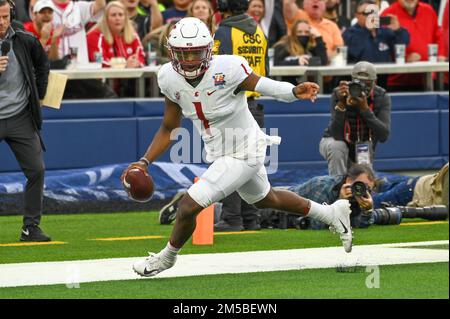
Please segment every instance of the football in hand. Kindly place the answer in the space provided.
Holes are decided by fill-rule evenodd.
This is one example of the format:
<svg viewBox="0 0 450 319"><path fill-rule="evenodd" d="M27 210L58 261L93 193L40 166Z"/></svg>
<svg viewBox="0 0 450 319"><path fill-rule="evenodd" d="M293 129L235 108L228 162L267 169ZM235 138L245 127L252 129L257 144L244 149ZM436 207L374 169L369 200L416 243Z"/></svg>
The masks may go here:
<svg viewBox="0 0 450 319"><path fill-rule="evenodd" d="M154 185L153 181L151 177L148 173L143 170L139 168L133 167L126 172L123 178L122 183L129 196L134 200L140 202L145 202L149 201L152 197L154 192Z"/></svg>

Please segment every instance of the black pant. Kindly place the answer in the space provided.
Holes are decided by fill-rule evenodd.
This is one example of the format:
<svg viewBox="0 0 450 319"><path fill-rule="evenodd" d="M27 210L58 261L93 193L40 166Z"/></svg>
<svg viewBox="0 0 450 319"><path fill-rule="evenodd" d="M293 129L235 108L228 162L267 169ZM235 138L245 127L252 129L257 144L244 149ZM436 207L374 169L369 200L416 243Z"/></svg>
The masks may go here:
<svg viewBox="0 0 450 319"><path fill-rule="evenodd" d="M27 108L19 114L7 119L0 119L0 142L4 139L13 152L23 172L27 179L24 198L25 202L23 223L26 226L34 224L39 225L42 213L43 193L45 168L43 158L43 152L39 136L35 129L32 121L31 114Z"/></svg>
<svg viewBox="0 0 450 319"><path fill-rule="evenodd" d="M250 205L241 199L241 198L236 191L221 201L223 205L222 208L221 218L220 219L225 221L231 225L240 225L245 226L257 222L258 216L258 209L254 205ZM264 127L264 110L262 105L258 104L256 100L249 98L248 101L249 109L255 119L260 127Z"/></svg>

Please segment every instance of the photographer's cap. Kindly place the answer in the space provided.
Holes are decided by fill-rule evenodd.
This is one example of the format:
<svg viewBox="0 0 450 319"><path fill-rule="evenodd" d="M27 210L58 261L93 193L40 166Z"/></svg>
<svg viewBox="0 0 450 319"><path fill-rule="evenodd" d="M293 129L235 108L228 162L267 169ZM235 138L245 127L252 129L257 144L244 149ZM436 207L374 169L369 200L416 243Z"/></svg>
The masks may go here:
<svg viewBox="0 0 450 319"><path fill-rule="evenodd" d="M45 8L49 8L55 11L55 5L54 5L52 0L38 0L35 4L33 8L33 12L36 13L40 12L41 10Z"/></svg>
<svg viewBox="0 0 450 319"><path fill-rule="evenodd" d="M376 70L373 64L365 61L361 61L356 64L355 65L352 71L352 77L355 78L362 80L375 80L377 79L377 75Z"/></svg>

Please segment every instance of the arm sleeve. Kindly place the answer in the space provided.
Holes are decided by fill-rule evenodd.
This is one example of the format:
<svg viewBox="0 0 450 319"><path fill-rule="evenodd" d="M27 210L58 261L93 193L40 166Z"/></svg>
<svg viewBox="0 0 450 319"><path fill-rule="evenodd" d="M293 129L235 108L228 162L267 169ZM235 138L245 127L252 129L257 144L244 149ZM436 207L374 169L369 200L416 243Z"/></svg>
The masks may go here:
<svg viewBox="0 0 450 319"><path fill-rule="evenodd" d="M293 102L299 100L294 94L293 89L296 87L292 84L287 82L276 81L265 77L260 77L258 82L255 87L255 91L261 93L262 95L274 97L278 100L285 102Z"/></svg>

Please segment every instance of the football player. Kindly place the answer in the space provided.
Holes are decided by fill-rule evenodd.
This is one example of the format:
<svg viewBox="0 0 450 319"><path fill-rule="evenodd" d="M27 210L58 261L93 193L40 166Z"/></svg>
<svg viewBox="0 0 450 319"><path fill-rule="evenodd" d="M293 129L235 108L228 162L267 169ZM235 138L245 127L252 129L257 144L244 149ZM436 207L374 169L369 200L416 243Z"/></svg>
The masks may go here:
<svg viewBox="0 0 450 319"><path fill-rule="evenodd" d="M168 46L171 62L162 66L158 74L158 84L165 97L165 112L161 127L154 137L144 156L137 162L130 164L128 168L139 167L147 171L148 165L155 161L171 144L170 133L180 126L183 115L193 121L196 129L200 132L206 148L207 158L212 164L196 183L191 186L179 204L176 220L169 242L163 250L135 263L132 269L141 276L153 276L175 265L178 252L195 230L197 214L207 207L236 191L247 202L261 208L269 207L314 218L330 226L331 230L339 234L346 252L350 252L352 248L352 233L350 225L350 205L348 200L340 200L329 206L319 204L301 197L289 191L273 189L269 183L264 163L267 145L280 144L280 137L265 135L252 116L247 106L245 91L255 91L267 96L271 96L283 101L292 102L302 99L315 100L319 87L316 83L305 82L295 86L289 83L276 81L256 75L249 66L246 60L240 56L228 55L212 56L213 40L206 25L197 18L184 18L175 25L168 38Z"/></svg>

